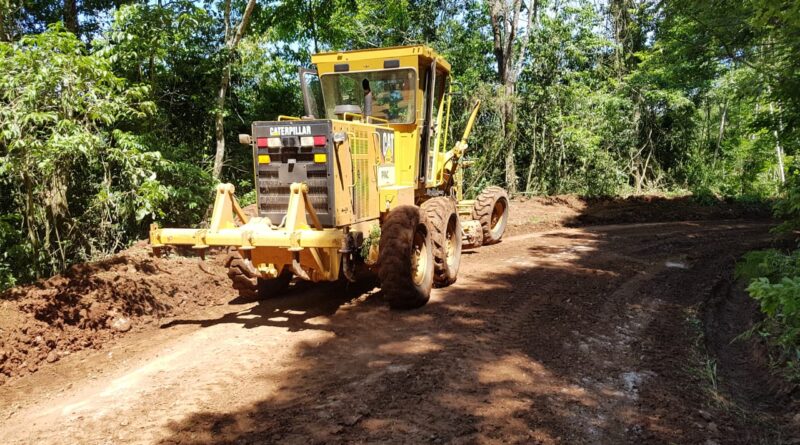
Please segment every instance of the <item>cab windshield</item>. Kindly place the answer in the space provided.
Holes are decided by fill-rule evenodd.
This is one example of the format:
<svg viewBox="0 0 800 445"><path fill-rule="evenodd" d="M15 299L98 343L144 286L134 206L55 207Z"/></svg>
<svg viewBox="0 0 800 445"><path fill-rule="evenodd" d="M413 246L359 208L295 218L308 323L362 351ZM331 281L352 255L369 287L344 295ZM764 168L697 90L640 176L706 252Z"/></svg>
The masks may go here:
<svg viewBox="0 0 800 445"><path fill-rule="evenodd" d="M372 93L372 106L370 117L386 120L390 123L412 123L415 119L415 95L416 75L413 69L397 69L367 72L349 73L332 73L321 76L322 91L324 98L325 110L327 117L333 119L337 118L334 112L335 107L339 105L351 105L358 106L361 110L365 110L365 94Z"/></svg>

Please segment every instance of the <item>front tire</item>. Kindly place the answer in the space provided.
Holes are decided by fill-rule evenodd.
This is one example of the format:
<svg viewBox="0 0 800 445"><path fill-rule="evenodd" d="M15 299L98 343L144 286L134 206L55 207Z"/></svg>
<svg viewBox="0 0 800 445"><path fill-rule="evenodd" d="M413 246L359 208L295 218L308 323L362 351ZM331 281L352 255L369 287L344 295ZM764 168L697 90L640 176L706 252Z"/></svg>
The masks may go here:
<svg viewBox="0 0 800 445"><path fill-rule="evenodd" d="M424 216L417 206L400 206L391 211L387 216L382 227L379 248L378 275L381 282L381 287L392 309L413 309L425 305L429 300L434 278L434 264L431 240Z"/></svg>
<svg viewBox="0 0 800 445"><path fill-rule="evenodd" d="M434 267L434 284L438 287L444 287L452 284L456 281L460 263L462 247L462 230L455 203L452 199L445 197L434 197L423 203L421 207L425 214L427 227L430 234L433 249Z"/></svg>
<svg viewBox="0 0 800 445"><path fill-rule="evenodd" d="M489 245L499 242L503 235L508 221L509 203L508 196L505 190L496 186L490 186L483 190L474 201L472 213L472 219L480 222L483 234L482 245Z"/></svg>

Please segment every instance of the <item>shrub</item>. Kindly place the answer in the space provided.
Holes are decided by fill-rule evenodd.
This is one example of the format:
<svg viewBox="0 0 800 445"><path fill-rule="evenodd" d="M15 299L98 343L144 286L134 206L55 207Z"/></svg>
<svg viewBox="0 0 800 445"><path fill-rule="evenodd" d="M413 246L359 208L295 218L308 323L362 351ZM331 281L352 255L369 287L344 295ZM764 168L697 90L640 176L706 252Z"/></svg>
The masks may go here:
<svg viewBox="0 0 800 445"><path fill-rule="evenodd" d="M780 353L776 361L784 364L791 378L796 380L800 379L800 249L788 254L772 249L747 253L737 267L737 276L751 281L746 291L758 302L765 317L764 321L756 327L772 343L777 346Z"/></svg>
<svg viewBox="0 0 800 445"><path fill-rule="evenodd" d="M83 42L56 24L44 33L26 36L14 43L0 42L0 131L0 179L4 192L0 202L0 244L3 252L0 258L0 286L12 285L17 279L25 280L59 271L71 263L118 250L138 234L148 218L153 217L169 192L157 179L156 170L163 162L159 153L149 151L140 138L124 130L127 124L153 111L153 104L146 100L147 88L131 86L113 74L108 60L88 53Z"/></svg>

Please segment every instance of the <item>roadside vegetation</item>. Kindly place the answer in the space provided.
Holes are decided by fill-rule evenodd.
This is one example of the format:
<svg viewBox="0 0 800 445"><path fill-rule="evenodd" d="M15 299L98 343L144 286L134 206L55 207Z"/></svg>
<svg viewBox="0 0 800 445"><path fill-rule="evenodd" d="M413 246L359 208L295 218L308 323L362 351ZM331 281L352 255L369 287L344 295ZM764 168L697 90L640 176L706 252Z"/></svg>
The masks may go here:
<svg viewBox="0 0 800 445"><path fill-rule="evenodd" d="M764 317L747 335L757 335L765 339L772 347L772 365L792 381L800 384L800 249L789 250L770 249L748 252L737 266L737 277L748 282L747 291L759 304ZM793 171L793 175L788 181L786 192L776 205L775 212L776 216L785 219L784 223L776 228L776 232L788 232L796 243L796 232L800 225L800 183L800 175Z"/></svg>
<svg viewBox="0 0 800 445"><path fill-rule="evenodd" d="M774 249L749 252L739 264L737 270L738 277L749 281L747 290L752 297L757 300L765 318L747 335L757 335L766 339L773 347L772 364L786 375L791 381L800 382L800 249L787 253Z"/></svg>
<svg viewBox="0 0 800 445"><path fill-rule="evenodd" d="M188 226L204 220L217 181L234 182L238 195L252 198L251 153L237 144L237 133L247 132L251 121L303 113L296 68L308 65L311 52L420 43L432 46L451 62L458 84L454 110L463 110L479 98L484 104L471 144L472 165L465 176L471 194L489 184L503 185L513 194L578 194L586 196L613 196L651 193L692 194L698 199L779 200L778 209L787 221L800 221L800 184L796 179L800 108L800 4L786 0L754 0L735 4L676 0L571 0L420 0L140 1L51 2L39 0L0 0L0 229L0 289L52 274L77 262L102 257L144 237L150 222Z"/></svg>

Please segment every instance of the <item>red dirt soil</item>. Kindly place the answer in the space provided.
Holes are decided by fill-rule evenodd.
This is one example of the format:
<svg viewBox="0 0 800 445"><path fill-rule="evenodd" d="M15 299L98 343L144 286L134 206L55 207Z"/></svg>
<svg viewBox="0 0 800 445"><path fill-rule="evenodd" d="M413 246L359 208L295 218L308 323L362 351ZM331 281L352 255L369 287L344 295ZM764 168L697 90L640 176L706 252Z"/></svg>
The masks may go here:
<svg viewBox="0 0 800 445"><path fill-rule="evenodd" d="M799 392L773 380L756 344L730 343L758 314L732 278L733 265L742 252L771 245L770 222L762 210L722 203L704 207L688 199L640 198L625 200L586 200L570 196L512 200L508 232L502 243L465 252L457 283L435 291L428 305L416 311L389 311L380 291L374 289L294 286L287 296L258 302L237 303L218 256L205 261L177 256L153 259L144 243L98 263L77 266L64 275L9 291L0 298L0 373L10 380L0 387L0 435L12 443L176 443L201 445L223 443L363 443L718 444L800 444Z"/></svg>
<svg viewBox="0 0 800 445"><path fill-rule="evenodd" d="M593 225L652 222L717 220L749 218L754 219L769 218L771 214L768 206L761 204L751 204L719 200L708 203L700 203L690 196L673 197L655 196L637 196L625 198L584 198L573 195L542 196L514 198L513 211L510 216L507 234L512 235L531 231L563 227L579 227Z"/></svg>
<svg viewBox="0 0 800 445"><path fill-rule="evenodd" d="M189 313L203 306L224 304L229 300L230 286L219 258L210 254L209 261L201 262L197 259L175 256L161 259L152 257L146 243L139 243L133 247L106 259L92 263L75 265L63 274L30 285L13 288L0 296L0 333L0 384L8 378L34 373L44 362L55 362L64 356L86 348L98 348L129 331L140 331L164 318Z"/></svg>

